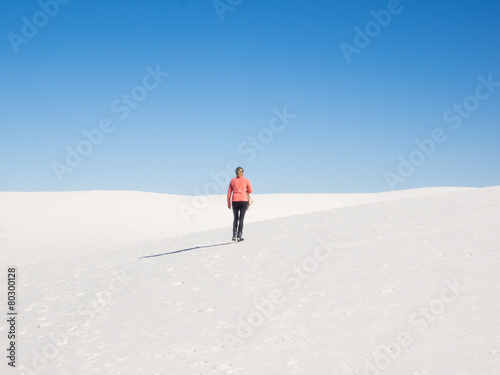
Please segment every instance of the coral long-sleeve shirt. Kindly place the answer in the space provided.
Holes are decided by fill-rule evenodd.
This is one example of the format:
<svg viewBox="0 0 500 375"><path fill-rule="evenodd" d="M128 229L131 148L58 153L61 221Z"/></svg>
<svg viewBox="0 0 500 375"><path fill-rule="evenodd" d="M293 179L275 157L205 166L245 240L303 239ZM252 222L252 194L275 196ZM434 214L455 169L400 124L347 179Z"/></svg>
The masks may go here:
<svg viewBox="0 0 500 375"><path fill-rule="evenodd" d="M229 207L232 200L234 202L239 201L248 201L248 197L247 194L252 193L253 190L250 181L242 176L240 177L233 178L230 182L227 195L227 202ZM232 194L232 199L230 198Z"/></svg>

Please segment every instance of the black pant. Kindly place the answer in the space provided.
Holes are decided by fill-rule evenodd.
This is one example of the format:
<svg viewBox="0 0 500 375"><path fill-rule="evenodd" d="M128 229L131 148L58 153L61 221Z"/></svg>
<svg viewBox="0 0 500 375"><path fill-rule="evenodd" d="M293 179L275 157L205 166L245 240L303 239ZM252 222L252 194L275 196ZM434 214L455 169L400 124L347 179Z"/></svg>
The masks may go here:
<svg viewBox="0 0 500 375"><path fill-rule="evenodd" d="M238 233L242 233L243 229L244 221L245 214L248 206L248 202L246 201L234 201L236 202L232 202L232 206L234 218L233 223L233 231L238 231Z"/></svg>

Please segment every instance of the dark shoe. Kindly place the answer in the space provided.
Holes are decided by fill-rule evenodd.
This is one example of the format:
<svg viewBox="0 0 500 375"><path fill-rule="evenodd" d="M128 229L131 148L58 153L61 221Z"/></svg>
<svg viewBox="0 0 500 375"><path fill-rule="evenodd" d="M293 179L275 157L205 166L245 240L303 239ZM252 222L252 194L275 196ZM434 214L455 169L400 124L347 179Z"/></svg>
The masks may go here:
<svg viewBox="0 0 500 375"><path fill-rule="evenodd" d="M244 241L244 238L242 238L242 234L243 233L239 232L237 237L237 241L240 242L240 241Z"/></svg>
<svg viewBox="0 0 500 375"><path fill-rule="evenodd" d="M237 239L237 237L236 230L233 230L233 232L232 241L236 241Z"/></svg>

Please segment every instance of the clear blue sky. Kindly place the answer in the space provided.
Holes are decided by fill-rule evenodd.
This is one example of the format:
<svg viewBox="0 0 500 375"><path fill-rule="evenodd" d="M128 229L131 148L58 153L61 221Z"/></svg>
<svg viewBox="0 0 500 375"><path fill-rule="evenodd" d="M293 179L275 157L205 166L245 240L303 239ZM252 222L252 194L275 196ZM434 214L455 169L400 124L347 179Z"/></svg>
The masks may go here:
<svg viewBox="0 0 500 375"><path fill-rule="evenodd" d="M372 192L434 186L500 186L500 2L496 0L471 1L395 0L388 1L322 0L222 0L218 2L189 0L102 1L92 0L44 0L40 1L2 1L0 5L1 106L0 171L1 191L135 190L176 194L193 194L215 184L210 174L220 173L232 159L244 168L257 193L307 193ZM102 125L106 133L94 131L94 145L83 134ZM434 136L435 140L426 143L426 155L414 142ZM287 119L274 118L286 108ZM225 193L225 187L208 192ZM83 154L75 157L69 150Z"/></svg>

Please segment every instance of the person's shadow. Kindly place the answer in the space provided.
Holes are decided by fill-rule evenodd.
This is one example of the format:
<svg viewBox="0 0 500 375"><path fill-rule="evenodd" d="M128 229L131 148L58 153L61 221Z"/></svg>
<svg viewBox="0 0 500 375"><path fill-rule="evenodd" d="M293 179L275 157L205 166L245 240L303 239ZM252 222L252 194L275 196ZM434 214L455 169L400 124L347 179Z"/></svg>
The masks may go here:
<svg viewBox="0 0 500 375"><path fill-rule="evenodd" d="M174 254L184 252L198 249L203 248L213 247L220 246L228 245L233 243L235 242L228 242L226 243L217 244L213 245L197 246L195 247L178 250L171 252L153 255L144 256L139 259L141 259L157 257Z"/></svg>

